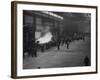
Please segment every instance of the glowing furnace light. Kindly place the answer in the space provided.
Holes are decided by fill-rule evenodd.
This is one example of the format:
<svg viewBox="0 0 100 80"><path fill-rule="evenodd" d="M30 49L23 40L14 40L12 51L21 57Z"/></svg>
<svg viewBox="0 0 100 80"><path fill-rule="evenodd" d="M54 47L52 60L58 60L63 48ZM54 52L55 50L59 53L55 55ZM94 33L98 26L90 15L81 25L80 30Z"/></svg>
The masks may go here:
<svg viewBox="0 0 100 80"><path fill-rule="evenodd" d="M39 41L39 44L42 44L50 42L53 36L52 36L51 32L46 33L43 37L41 37L35 41Z"/></svg>

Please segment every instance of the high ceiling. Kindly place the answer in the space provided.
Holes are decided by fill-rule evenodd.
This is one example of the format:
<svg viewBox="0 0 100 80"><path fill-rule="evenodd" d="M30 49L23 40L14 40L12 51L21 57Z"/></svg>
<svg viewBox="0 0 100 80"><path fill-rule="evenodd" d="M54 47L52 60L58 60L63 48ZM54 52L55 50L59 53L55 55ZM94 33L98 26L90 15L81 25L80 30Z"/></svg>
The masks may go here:
<svg viewBox="0 0 100 80"><path fill-rule="evenodd" d="M91 14L87 13L76 13L62 12L54 12L54 13L59 15L63 17L64 18L63 23L63 29L69 31L73 31L86 32L90 32L90 26L91 16L90 18Z"/></svg>

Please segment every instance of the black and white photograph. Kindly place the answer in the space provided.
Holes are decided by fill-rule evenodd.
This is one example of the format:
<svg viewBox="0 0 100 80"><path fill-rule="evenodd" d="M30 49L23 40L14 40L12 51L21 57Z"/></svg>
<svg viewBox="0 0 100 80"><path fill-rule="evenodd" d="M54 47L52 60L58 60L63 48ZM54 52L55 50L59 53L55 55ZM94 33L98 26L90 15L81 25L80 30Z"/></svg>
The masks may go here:
<svg viewBox="0 0 100 80"><path fill-rule="evenodd" d="M15 78L38 77L67 75L82 74L86 74L97 73L97 8L96 6L92 6L86 5L88 6L80 5L59 4L45 3L25 2L20 2L14 1L16 2L12 2L12 34L12 54L11 58L12 68L12 77Z"/></svg>
<svg viewBox="0 0 100 80"><path fill-rule="evenodd" d="M71 67L86 66L91 66L91 14L89 13L77 13L65 12L61 12L43 11L23 10L23 69L47 68L67 67Z"/></svg>

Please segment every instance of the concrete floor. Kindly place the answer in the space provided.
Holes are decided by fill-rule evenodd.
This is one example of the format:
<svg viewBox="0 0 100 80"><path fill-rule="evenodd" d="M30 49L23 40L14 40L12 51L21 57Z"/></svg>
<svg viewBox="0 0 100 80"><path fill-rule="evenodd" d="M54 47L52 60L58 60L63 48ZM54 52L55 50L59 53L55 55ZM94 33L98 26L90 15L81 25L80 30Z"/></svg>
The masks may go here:
<svg viewBox="0 0 100 80"><path fill-rule="evenodd" d="M51 49L47 50L44 52L38 52L37 55L39 56L35 57L30 57L26 56L23 61L23 69L29 69L44 68L49 68L64 67L71 67L84 66L84 60L85 56L88 56L90 59L90 39L88 38L86 38L85 41L82 40L71 42L68 50L66 47L66 45L64 45L60 46L60 50L58 51L56 47L54 47Z"/></svg>

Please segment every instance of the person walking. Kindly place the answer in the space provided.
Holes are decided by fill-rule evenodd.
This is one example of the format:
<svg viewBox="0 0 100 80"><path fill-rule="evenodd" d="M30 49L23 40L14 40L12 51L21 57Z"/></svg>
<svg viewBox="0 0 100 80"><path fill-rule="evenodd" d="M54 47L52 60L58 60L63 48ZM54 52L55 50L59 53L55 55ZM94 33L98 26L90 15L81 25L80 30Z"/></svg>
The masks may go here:
<svg viewBox="0 0 100 80"><path fill-rule="evenodd" d="M66 41L67 49L69 49L70 40L68 38Z"/></svg>

